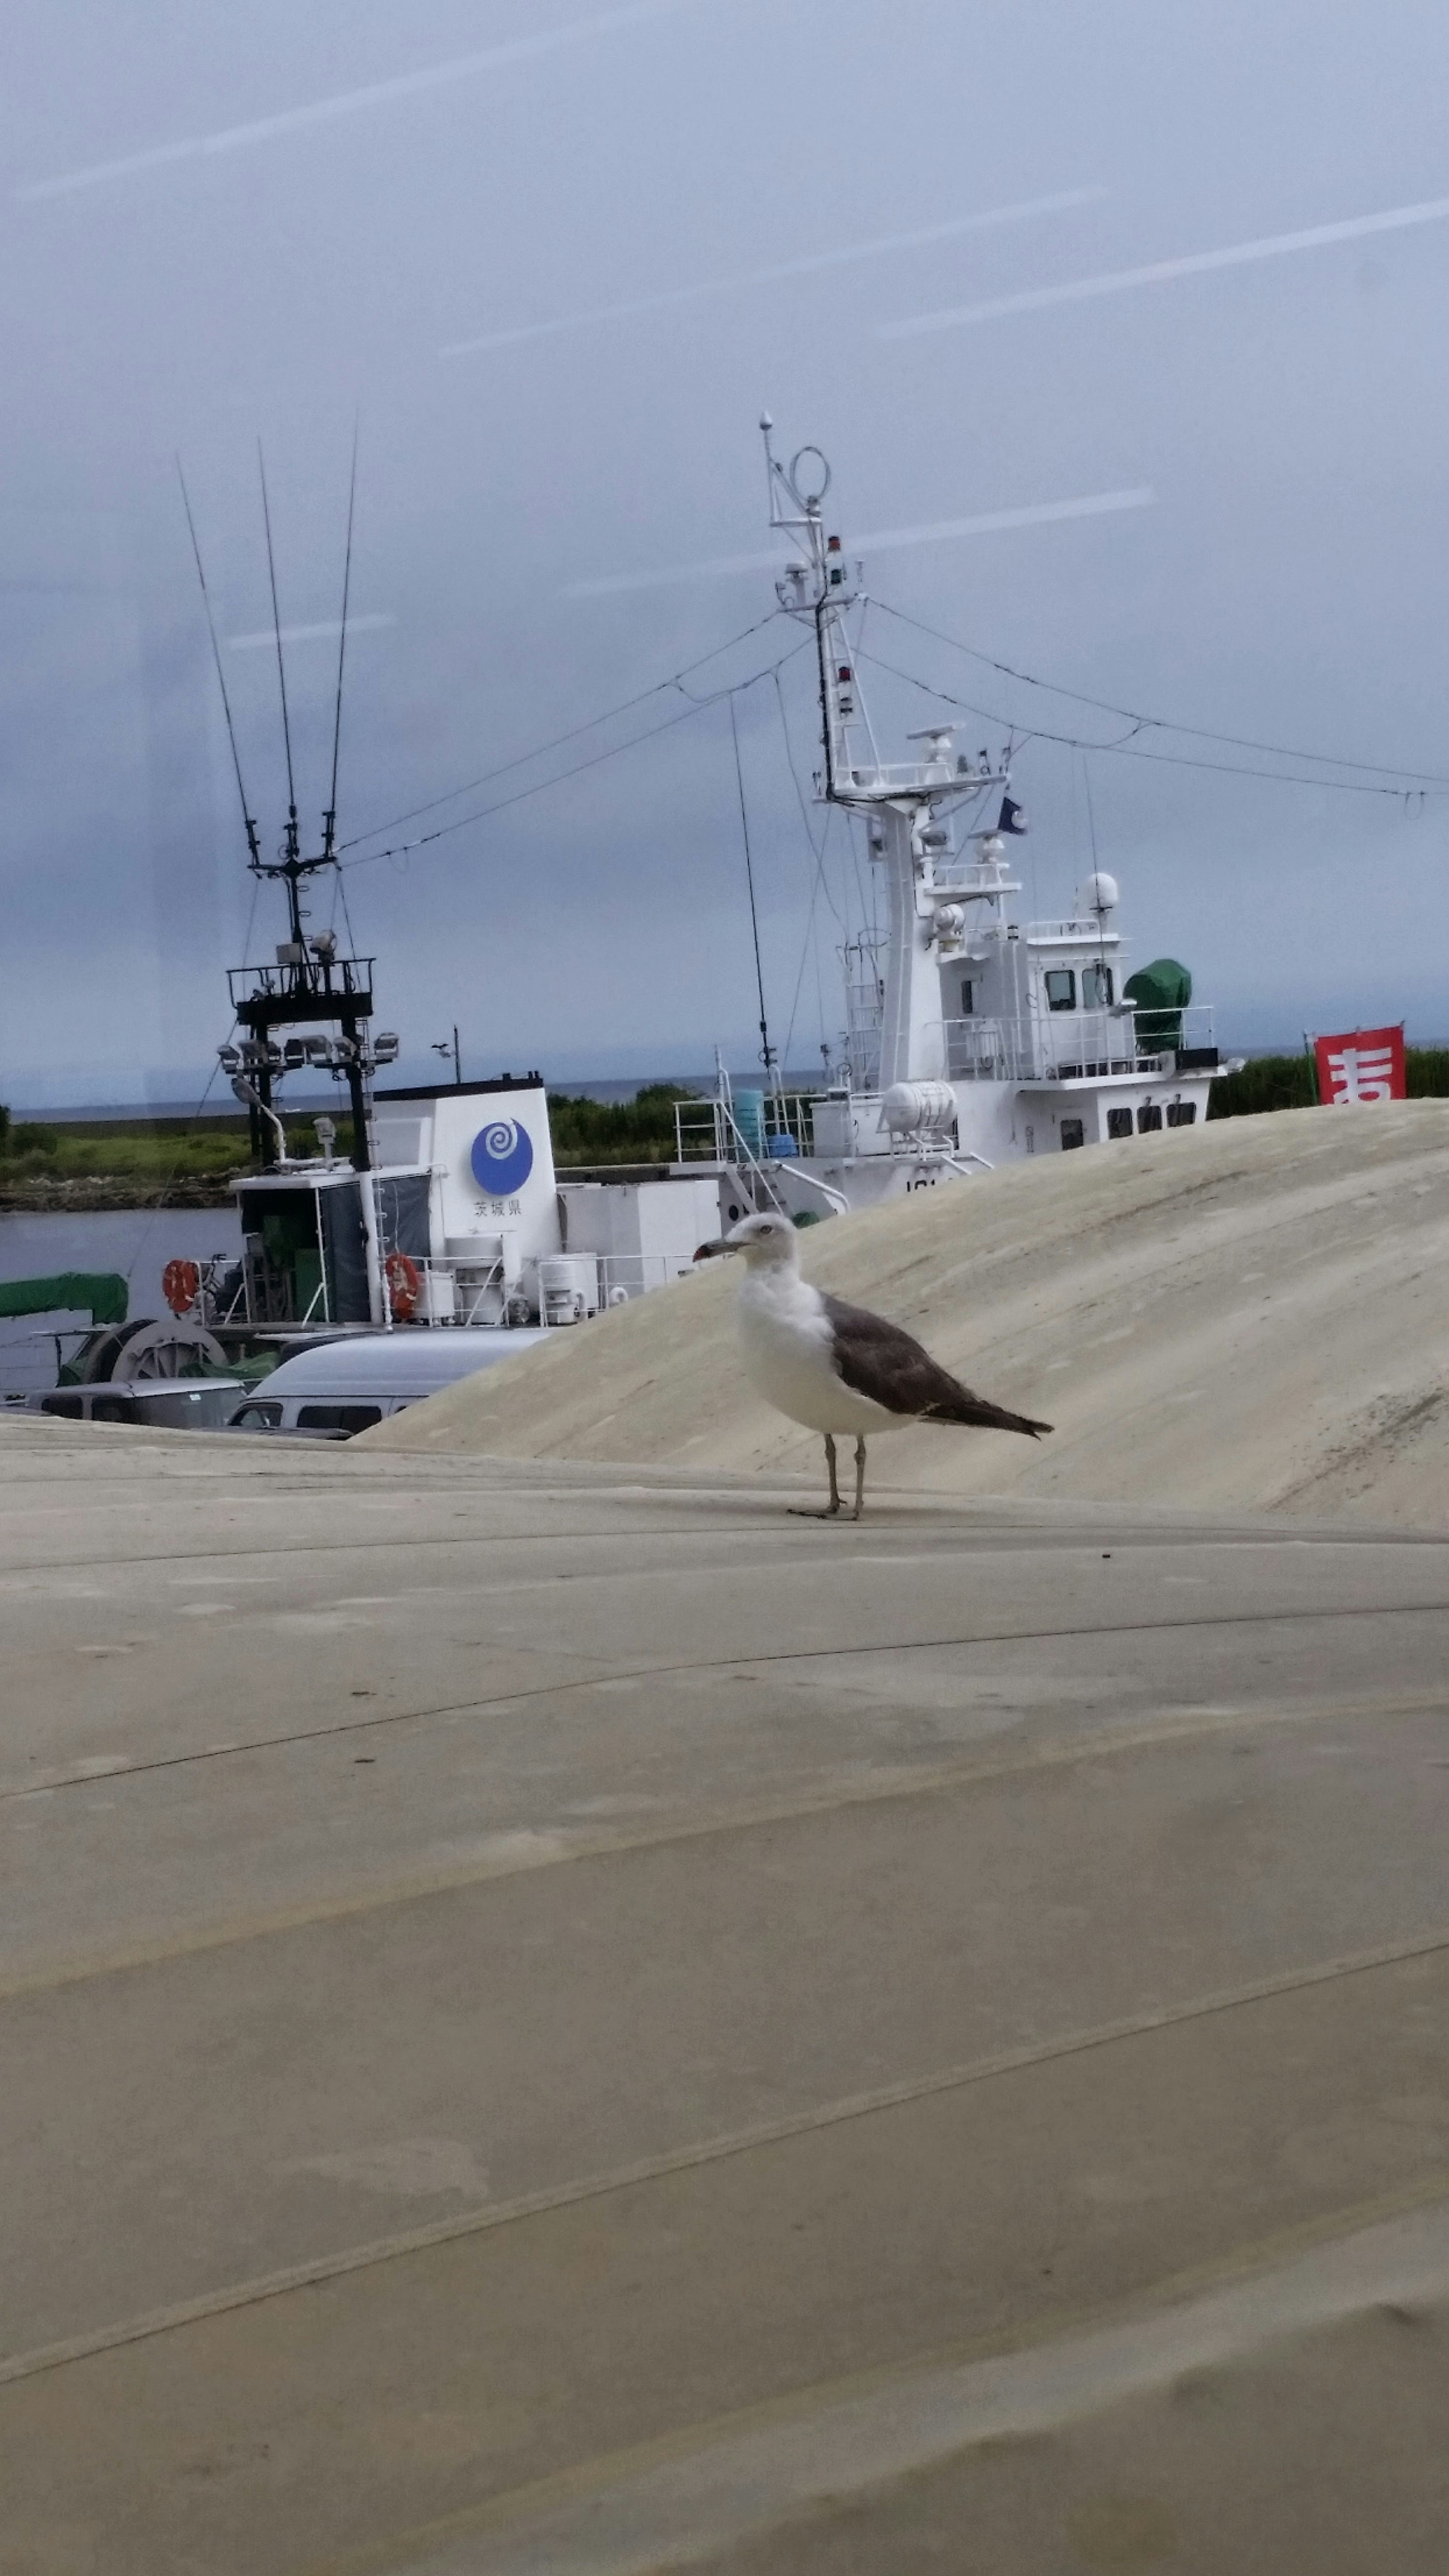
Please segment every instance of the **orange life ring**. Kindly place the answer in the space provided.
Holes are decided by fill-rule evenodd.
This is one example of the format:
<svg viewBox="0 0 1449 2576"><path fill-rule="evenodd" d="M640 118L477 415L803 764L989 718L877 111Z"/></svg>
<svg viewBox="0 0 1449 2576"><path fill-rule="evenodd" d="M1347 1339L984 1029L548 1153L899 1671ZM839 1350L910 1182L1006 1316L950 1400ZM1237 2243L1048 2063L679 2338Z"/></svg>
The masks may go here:
<svg viewBox="0 0 1449 2576"><path fill-rule="evenodd" d="M410 1321L416 1313L422 1294L422 1275L415 1261L405 1253L395 1250L387 1255L384 1268L392 1316L396 1321Z"/></svg>
<svg viewBox="0 0 1449 2576"><path fill-rule="evenodd" d="M198 1264L193 1259L177 1257L168 1262L163 1273L162 1282L163 1295L171 1311L180 1317L193 1306L200 1291L201 1276Z"/></svg>

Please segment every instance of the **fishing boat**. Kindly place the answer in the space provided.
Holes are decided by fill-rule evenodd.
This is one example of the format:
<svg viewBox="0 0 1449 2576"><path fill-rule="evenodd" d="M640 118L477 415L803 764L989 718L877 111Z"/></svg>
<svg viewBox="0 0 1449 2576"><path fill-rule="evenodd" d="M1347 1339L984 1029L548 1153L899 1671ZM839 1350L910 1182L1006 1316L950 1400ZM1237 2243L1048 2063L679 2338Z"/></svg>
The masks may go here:
<svg viewBox="0 0 1449 2576"><path fill-rule="evenodd" d="M882 760L852 642L852 613L863 604L862 571L824 515L831 470L819 449L802 448L787 466L774 456L770 417L762 419L771 525L791 547L776 588L781 609L813 630L823 749L815 794L862 826L879 893L879 933L861 935L844 949L846 1023L835 1078L815 1093L791 1093L769 1065L769 1085L739 1091L721 1079L713 1102L679 1111L680 1159L748 1175L750 1188L732 1193L740 1214L766 1197L795 1216L824 1214L963 1179L1017 1158L1118 1142L1199 1123L1222 1065L1209 1009L1193 1004L1189 971L1170 957L1130 972L1115 877L1094 867L1065 918L1019 921L1013 901L1024 891L1010 860L1029 824L1013 789L1010 753L960 749L957 726L938 723L911 737L916 756L900 763Z"/></svg>

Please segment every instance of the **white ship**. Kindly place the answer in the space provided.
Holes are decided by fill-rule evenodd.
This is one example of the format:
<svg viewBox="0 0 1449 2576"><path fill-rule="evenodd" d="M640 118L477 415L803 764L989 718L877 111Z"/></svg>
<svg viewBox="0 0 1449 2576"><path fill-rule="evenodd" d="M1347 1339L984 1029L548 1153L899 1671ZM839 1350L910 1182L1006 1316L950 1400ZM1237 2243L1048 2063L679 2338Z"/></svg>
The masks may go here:
<svg viewBox="0 0 1449 2576"><path fill-rule="evenodd" d="M823 515L830 470L816 449L801 450L788 469L773 457L768 416L763 422L772 522L793 548L776 589L783 609L815 629L824 753L816 794L864 820L871 864L880 872L882 938L856 941L846 955L848 1016L839 1082L811 1098L772 1092L719 1097L705 1117L681 1115L681 1145L719 1163L768 1162L768 1192L793 1215L867 1204L1034 1154L1115 1142L1206 1118L1210 1083L1221 1068L1209 1010L1190 1004L1190 980L1174 960L1158 960L1134 978L1128 969L1116 880L1101 870L1088 875L1069 918L1019 922L1010 849L1026 828L1006 760L957 750L955 727L942 725L913 736L919 756L902 764L882 762L857 671L849 623L861 596L858 570Z"/></svg>

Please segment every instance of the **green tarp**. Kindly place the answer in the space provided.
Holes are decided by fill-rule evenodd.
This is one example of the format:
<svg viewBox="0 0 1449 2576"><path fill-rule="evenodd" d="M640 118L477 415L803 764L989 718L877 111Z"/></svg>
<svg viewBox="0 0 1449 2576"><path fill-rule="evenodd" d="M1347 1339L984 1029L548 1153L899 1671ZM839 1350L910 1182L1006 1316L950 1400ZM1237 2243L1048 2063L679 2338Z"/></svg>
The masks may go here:
<svg viewBox="0 0 1449 2576"><path fill-rule="evenodd" d="M121 1275L66 1272L45 1277L0 1282L0 1317L15 1317L54 1312L89 1312L95 1325L125 1323L128 1310L128 1284Z"/></svg>
<svg viewBox="0 0 1449 2576"><path fill-rule="evenodd" d="M1159 958L1131 975L1124 984L1124 998L1136 1005L1135 1026L1138 1045L1148 1051L1179 1048L1182 1041L1182 1013L1192 1000L1192 980L1189 970L1175 959Z"/></svg>

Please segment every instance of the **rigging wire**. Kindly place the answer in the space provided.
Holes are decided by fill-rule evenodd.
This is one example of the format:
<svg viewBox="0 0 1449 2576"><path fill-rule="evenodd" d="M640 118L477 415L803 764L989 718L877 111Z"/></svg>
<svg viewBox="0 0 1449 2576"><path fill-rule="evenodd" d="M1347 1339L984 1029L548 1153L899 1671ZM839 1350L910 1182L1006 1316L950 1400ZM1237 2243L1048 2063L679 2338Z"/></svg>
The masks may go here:
<svg viewBox="0 0 1449 2576"><path fill-rule="evenodd" d="M181 1175L186 1147L196 1132L220 1067L219 1060L212 1068L202 1094L179 1138L177 1158L161 1183L157 1197L132 1251L131 1259L124 1274L129 1289L136 1269L155 1230L157 1217L167 1208L169 1192ZM234 1018L228 1039L238 1026Z"/></svg>
<svg viewBox="0 0 1449 2576"><path fill-rule="evenodd" d="M1110 754L1213 773L1249 777L1261 782L1302 786L1325 792L1354 793L1382 798L1410 807L1416 799L1421 810L1430 795L1442 792L1430 786L1380 785L1365 779L1333 779L1207 759L1137 745L1136 736L1157 726L1157 720L1145 717L1132 720L1128 732L1113 742L1094 741L1039 726L1023 730L1018 738L1023 746L1034 739L1060 744L1077 751ZM996 710L983 708L874 654L856 655L916 688L926 695L1004 727L1010 722Z"/></svg>
<svg viewBox="0 0 1449 2576"><path fill-rule="evenodd" d="M729 711L740 815L760 1015L759 1024L762 1043L761 1058L768 1079L773 1069L773 1052L770 1045L764 992L757 909L742 764L739 741L735 692L729 692Z"/></svg>
<svg viewBox="0 0 1449 2576"><path fill-rule="evenodd" d="M356 936L350 917L350 911L348 906L345 880L339 867L337 874L337 883L344 923L350 950L355 958L358 952Z"/></svg>
<svg viewBox="0 0 1449 2576"><path fill-rule="evenodd" d="M827 904L843 933L846 925L830 891L823 869L824 853L837 807L827 804L825 821L820 841L817 846L806 800L796 764L778 665L773 674L774 684L788 764L807 840L815 856Z"/></svg>
<svg viewBox="0 0 1449 2576"><path fill-rule="evenodd" d="M819 941L814 927L819 894L824 888L828 893L823 864L824 848L836 808L830 807L827 813L821 849L817 854L799 966L792 998L786 1037L781 1054L782 1069L788 1066L806 968L813 954L815 965L815 977L822 1039L824 1035L824 1013L819 970Z"/></svg>
<svg viewBox="0 0 1449 2576"><path fill-rule="evenodd" d="M253 885L246 929L242 949L242 954L244 965L247 960L261 889L261 875L259 871L253 873Z"/></svg>
<svg viewBox="0 0 1449 2576"><path fill-rule="evenodd" d="M811 648L808 639L746 679L691 704L624 742L605 748L568 768L406 842L338 861L340 866L352 869L382 860L402 857L563 783L688 721L725 698L741 693Z"/></svg>
<svg viewBox="0 0 1449 2576"><path fill-rule="evenodd" d="M289 798L289 836L295 839L297 810L293 775L293 766L282 641L279 616L272 535L262 442L258 440L258 457L276 645Z"/></svg>
<svg viewBox="0 0 1449 2576"><path fill-rule="evenodd" d="M324 855L331 857L334 852L344 671L353 542L359 425L355 418L352 448L337 674L329 804L324 819Z"/></svg>
<svg viewBox="0 0 1449 2576"><path fill-rule="evenodd" d="M401 827L466 794L470 794L538 758L563 747L674 688L692 699L694 694L683 687L684 681L693 673L762 630L783 613L777 608L675 673L603 713L473 779L454 790L355 835L339 846L344 850L355 848L362 842ZM693 702L699 705L714 703L718 692Z"/></svg>
<svg viewBox="0 0 1449 2576"><path fill-rule="evenodd" d="M1303 750L1152 716L1040 678L978 650L875 597L874 603L890 616L995 671L1025 685L1119 717L1142 729L1151 729L1280 758L1357 771L1369 776L1399 780L1417 786L1449 787L1449 776ZM1067 737L1048 735L1042 738L1063 740Z"/></svg>
<svg viewBox="0 0 1449 2576"><path fill-rule="evenodd" d="M250 856L255 861L259 856L256 823L250 812L244 784L232 711L226 684L210 597L207 586L191 504L179 453L175 460L211 644L213 659L223 706L236 781Z"/></svg>
<svg viewBox="0 0 1449 2576"><path fill-rule="evenodd" d="M827 803L821 835L818 844L796 765L779 669L772 675L787 760L808 845L814 858L809 908L785 1041L781 1056L782 1068L788 1065L806 967L813 953L821 1035L824 1042L824 1009L820 981L819 941L815 929L816 906L821 892L844 937L848 937L847 927L831 892L824 859L838 807Z"/></svg>

